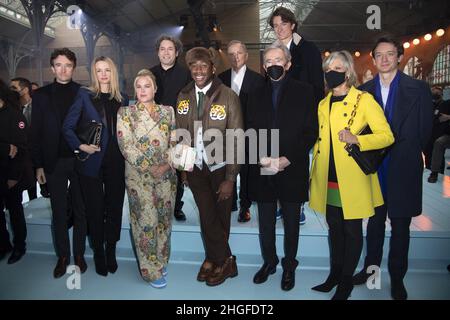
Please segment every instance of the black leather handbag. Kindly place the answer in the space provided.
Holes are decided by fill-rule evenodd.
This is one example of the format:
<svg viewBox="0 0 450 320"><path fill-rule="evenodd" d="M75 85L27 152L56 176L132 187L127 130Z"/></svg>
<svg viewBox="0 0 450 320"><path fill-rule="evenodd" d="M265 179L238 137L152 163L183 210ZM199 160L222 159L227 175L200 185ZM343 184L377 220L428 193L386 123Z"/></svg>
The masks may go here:
<svg viewBox="0 0 450 320"><path fill-rule="evenodd" d="M93 145L99 147L100 145L101 135L103 127L103 124L92 120L91 122L83 124L78 126L76 130L76 134L78 138L82 144ZM84 158L80 158L80 153L79 151L75 153L79 160L84 161L88 159L89 155L88 153Z"/></svg>
<svg viewBox="0 0 450 320"><path fill-rule="evenodd" d="M389 148L385 148L374 150L365 151L361 151L357 144L346 144L344 148L348 153L355 161L364 173L367 175L375 173L378 169L387 153ZM350 126L354 123L353 122L359 103L360 99L363 93L358 95L357 100L346 128L348 130L350 130ZM371 134L372 132L369 125L366 125L357 135L362 135Z"/></svg>

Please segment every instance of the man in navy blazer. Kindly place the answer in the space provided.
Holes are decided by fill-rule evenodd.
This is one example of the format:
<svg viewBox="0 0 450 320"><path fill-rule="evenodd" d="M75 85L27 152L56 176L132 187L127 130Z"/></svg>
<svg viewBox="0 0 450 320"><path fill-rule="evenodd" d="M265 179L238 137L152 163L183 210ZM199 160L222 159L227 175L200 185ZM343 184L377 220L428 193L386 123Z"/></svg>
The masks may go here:
<svg viewBox="0 0 450 320"><path fill-rule="evenodd" d="M248 97L255 89L264 85L264 77L258 73L250 69L246 65L248 58L248 54L246 46L243 42L236 40L231 40L227 47L227 53L231 68L218 75L218 76L226 86L230 87L239 97L241 104L242 113L244 117L244 123L246 113ZM247 181L248 169L246 165L241 165L240 174L240 190L239 194L240 202L240 208L238 218L238 222L248 222L251 218L249 209L251 205L251 201L248 199L247 190ZM237 210L237 187L235 182L233 198L233 211Z"/></svg>
<svg viewBox="0 0 450 320"><path fill-rule="evenodd" d="M404 49L396 40L387 37L378 39L372 51L373 62L378 70L378 75L372 80L364 84L361 89L367 91L372 94L383 108L387 119L395 136L395 141L379 170L378 175L383 194L385 204L375 209L375 215L369 219L367 230L367 253L363 270L354 277L354 284L365 284L369 276L366 271L370 265L380 266L382 258L385 233L385 222L388 214L391 224L390 247L388 261L388 268L391 280L391 294L393 299L403 300L407 298L407 292L403 282L404 277L407 271L410 234L409 228L412 218L422 213L422 179L424 166L422 154L431 135L433 120L433 112L431 92L428 86L425 82L411 78L397 69L403 57Z"/></svg>
<svg viewBox="0 0 450 320"><path fill-rule="evenodd" d="M33 96L32 121L32 156L38 182L42 184L47 182L49 191L52 210L52 220L56 253L59 258L53 273L55 278L61 278L66 272L66 268L69 264L71 254L68 227L68 215L69 209L73 214L73 253L75 257L75 263L83 273L87 267L84 257L86 234L86 218L84 214L83 204L77 175L75 170L76 158L63 136L62 125L69 109L72 104L79 89L80 85L72 81L72 75L76 65L76 55L66 47L62 49L55 49L50 58L51 69L55 76L54 82L35 91ZM68 181L70 181L70 204L68 200Z"/></svg>

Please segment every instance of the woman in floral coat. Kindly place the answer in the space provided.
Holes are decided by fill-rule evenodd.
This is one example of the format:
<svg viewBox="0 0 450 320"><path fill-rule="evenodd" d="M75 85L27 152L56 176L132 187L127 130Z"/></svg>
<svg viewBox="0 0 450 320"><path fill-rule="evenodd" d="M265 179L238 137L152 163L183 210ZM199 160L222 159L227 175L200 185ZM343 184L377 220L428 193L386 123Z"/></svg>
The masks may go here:
<svg viewBox="0 0 450 320"><path fill-rule="evenodd" d="M118 140L120 149L126 160L126 170L125 174L127 191L130 208L130 220L139 264L142 277L154 287L159 288L165 287L167 283L165 278L167 274L166 267L168 263L170 250L171 219L174 208L176 191L176 174L170 163L170 148L176 143L175 130L175 119L172 107L154 104L154 94L156 90L156 82L152 73L145 69L139 72L134 82L134 86L137 98L136 105L120 108L118 112L117 129Z"/></svg>

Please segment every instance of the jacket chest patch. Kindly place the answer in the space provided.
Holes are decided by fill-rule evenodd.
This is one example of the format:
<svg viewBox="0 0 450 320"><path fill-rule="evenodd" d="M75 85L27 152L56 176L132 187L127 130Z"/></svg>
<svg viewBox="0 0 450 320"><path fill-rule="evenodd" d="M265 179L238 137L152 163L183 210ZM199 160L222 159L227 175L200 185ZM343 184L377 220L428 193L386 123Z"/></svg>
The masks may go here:
<svg viewBox="0 0 450 320"><path fill-rule="evenodd" d="M210 111L209 115L210 115L211 120L224 120L226 117L225 105L221 105L213 104L215 105L211 105Z"/></svg>
<svg viewBox="0 0 450 320"><path fill-rule="evenodd" d="M185 100L181 100L178 104L177 109L177 113L182 115L186 115L189 111L189 100L187 99Z"/></svg>

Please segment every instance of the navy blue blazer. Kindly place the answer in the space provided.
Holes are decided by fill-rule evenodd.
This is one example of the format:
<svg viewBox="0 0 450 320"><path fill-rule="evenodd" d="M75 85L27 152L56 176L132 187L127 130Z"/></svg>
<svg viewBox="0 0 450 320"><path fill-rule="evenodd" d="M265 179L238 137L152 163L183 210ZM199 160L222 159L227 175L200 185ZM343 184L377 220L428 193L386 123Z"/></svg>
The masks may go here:
<svg viewBox="0 0 450 320"><path fill-rule="evenodd" d="M395 142L390 150L389 172L387 179L387 196L386 203L389 217L413 217L422 214L423 161L422 153L431 135L433 122L433 108L430 87L423 81L414 79L399 71L400 76L398 89L393 110L391 129L395 138ZM375 96L375 78L359 87L362 90L367 91Z"/></svg>
<svg viewBox="0 0 450 320"><path fill-rule="evenodd" d="M59 140L61 136L62 124L62 120L56 106L52 102L55 92L55 87L53 83L36 90L33 94L31 135L31 149L34 168L44 168L45 172L53 173L58 157ZM74 97L81 86L75 82L70 82L69 84Z"/></svg>
<svg viewBox="0 0 450 320"><path fill-rule="evenodd" d="M79 150L79 146L82 144L78 138L75 132L78 125L89 123L93 120L103 123L103 128L107 127L102 116L98 112L94 105L93 99L94 95L91 91L83 87L79 89L77 96L66 117L63 126L63 133L69 145L72 150ZM109 140L107 132L105 129L101 133L100 147L101 151L95 153L89 156L87 160L80 162L78 167L81 174L92 177L97 177L101 166L102 162ZM128 105L128 100L124 94L124 99L121 105ZM81 155L83 158L87 155L81 151ZM116 113L120 106L119 103L117 108Z"/></svg>

